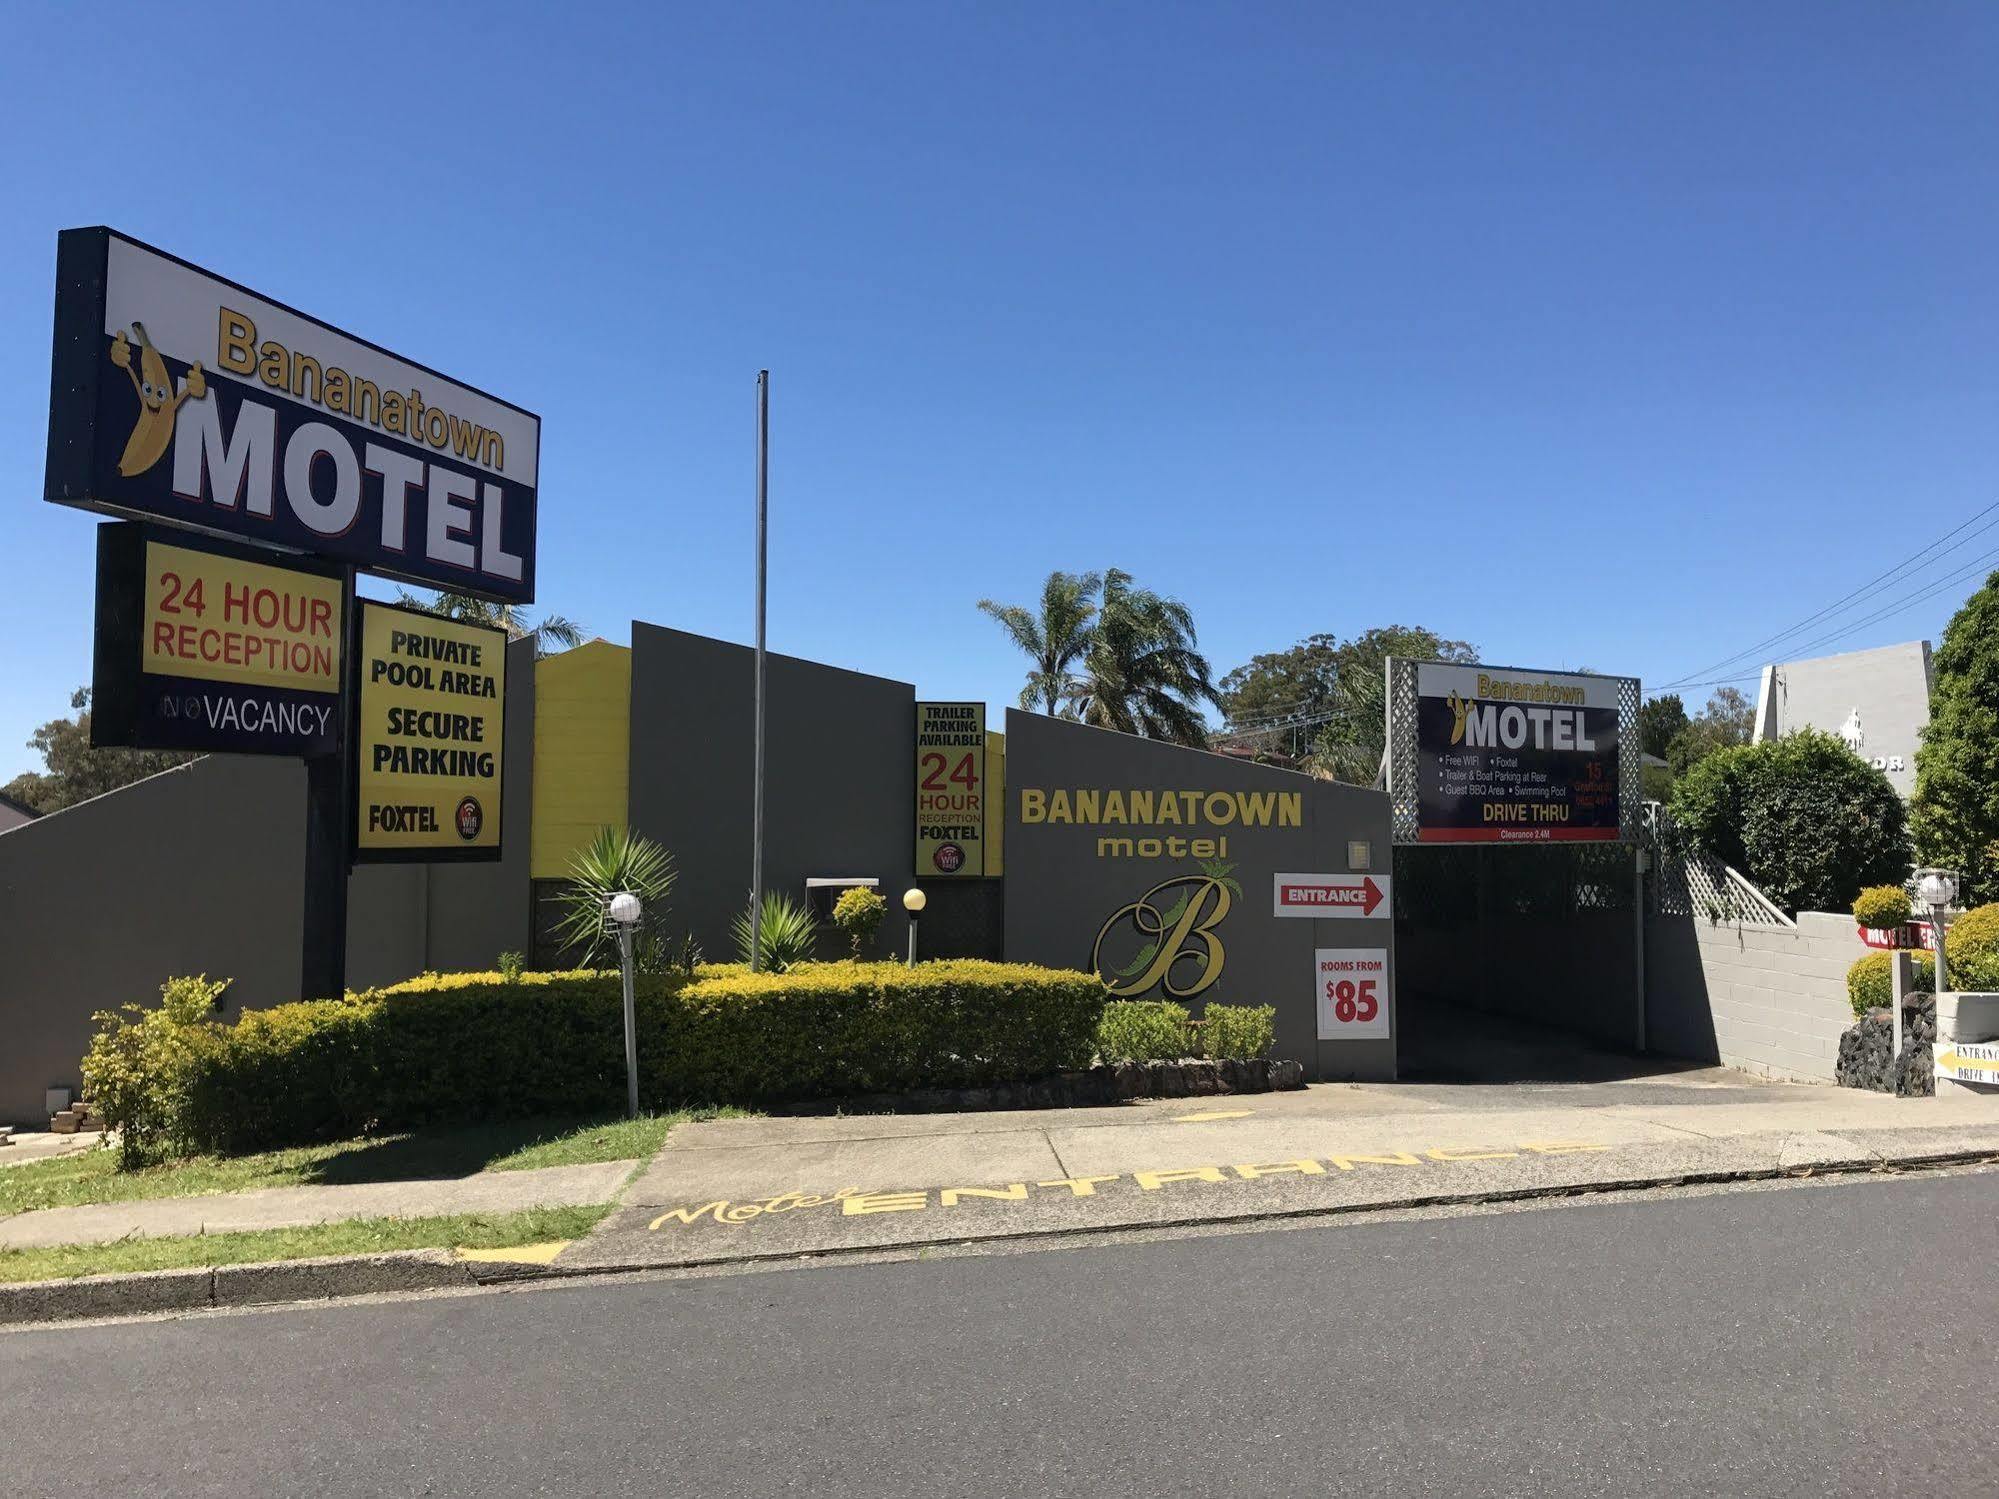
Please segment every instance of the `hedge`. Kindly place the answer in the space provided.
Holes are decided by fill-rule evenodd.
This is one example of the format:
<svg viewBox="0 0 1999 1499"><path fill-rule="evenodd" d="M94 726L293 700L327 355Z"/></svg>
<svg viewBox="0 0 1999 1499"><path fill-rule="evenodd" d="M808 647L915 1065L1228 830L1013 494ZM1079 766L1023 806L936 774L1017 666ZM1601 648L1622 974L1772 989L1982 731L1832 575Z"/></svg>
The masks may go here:
<svg viewBox="0 0 1999 1499"><path fill-rule="evenodd" d="M1170 1001L1134 1000L1109 1002L1104 1008L1096 1039L1098 1057L1105 1063L1180 1059L1194 1054L1190 1031L1190 1014L1186 1006Z"/></svg>
<svg viewBox="0 0 1999 1499"><path fill-rule="evenodd" d="M624 1098L621 986L616 973L434 974L338 1000L295 1003L247 1013L233 1025L204 1024L184 1090L190 1117L182 1136L194 1150L245 1151L444 1121L615 1110ZM821 1097L1010 1082L1089 1063L1106 996L1090 974L954 959L922 965L821 963L784 975L698 969L696 976L640 975L636 991L642 1100L651 1108L686 1103L770 1104Z"/></svg>
<svg viewBox="0 0 1999 1499"><path fill-rule="evenodd" d="M1973 992L1999 992L1999 903L1991 903L1971 909L1948 926L1945 941L1947 983L1955 990Z"/></svg>
<svg viewBox="0 0 1999 1499"><path fill-rule="evenodd" d="M1847 973L1846 982L1850 1006L1856 1017L1863 1017L1869 1009L1889 1007L1892 1003L1891 964L1895 954L1884 950L1868 953L1853 963ZM1913 988L1915 992L1928 993L1934 986L1934 960L1927 951L1914 950L1910 952L1914 964Z"/></svg>
<svg viewBox="0 0 1999 1499"><path fill-rule="evenodd" d="M1860 927L1877 930L1896 929L1912 921L1913 909L1909 894L1899 886L1882 885L1862 889L1852 904L1852 913Z"/></svg>

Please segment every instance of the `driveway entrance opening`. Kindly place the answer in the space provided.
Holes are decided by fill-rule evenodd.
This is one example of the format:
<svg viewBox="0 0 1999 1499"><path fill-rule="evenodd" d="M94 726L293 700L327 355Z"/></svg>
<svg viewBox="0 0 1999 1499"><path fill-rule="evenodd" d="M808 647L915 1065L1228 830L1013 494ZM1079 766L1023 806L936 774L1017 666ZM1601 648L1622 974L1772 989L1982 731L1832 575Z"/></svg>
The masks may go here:
<svg viewBox="0 0 1999 1499"><path fill-rule="evenodd" d="M1661 1061L1645 1057L1640 965L1640 924L1635 847L1616 843L1540 846L1398 847L1394 857L1399 1021L1398 1074L1403 1080L1448 1082L1599 1081L1658 1072Z"/></svg>

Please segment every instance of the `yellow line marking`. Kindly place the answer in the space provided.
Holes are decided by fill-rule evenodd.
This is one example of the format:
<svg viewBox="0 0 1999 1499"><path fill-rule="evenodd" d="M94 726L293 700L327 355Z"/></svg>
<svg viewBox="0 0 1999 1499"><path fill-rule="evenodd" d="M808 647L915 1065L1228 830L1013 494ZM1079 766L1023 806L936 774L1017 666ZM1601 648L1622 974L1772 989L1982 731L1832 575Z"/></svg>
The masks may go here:
<svg viewBox="0 0 1999 1499"><path fill-rule="evenodd" d="M1254 1112L1247 1110L1236 1110L1232 1111L1206 1111L1175 1117L1172 1122L1204 1122L1251 1117Z"/></svg>
<svg viewBox="0 0 1999 1499"><path fill-rule="evenodd" d="M459 1248L455 1251L461 1261L497 1263L549 1264L574 1241L562 1240L513 1247L478 1249Z"/></svg>

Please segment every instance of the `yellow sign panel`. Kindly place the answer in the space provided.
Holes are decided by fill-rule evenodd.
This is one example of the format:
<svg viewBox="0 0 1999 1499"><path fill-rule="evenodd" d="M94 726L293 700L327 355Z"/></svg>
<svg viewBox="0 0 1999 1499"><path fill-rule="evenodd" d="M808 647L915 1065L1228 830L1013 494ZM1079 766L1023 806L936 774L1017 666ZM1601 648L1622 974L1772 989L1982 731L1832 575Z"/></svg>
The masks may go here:
<svg viewBox="0 0 1999 1499"><path fill-rule="evenodd" d="M361 616L356 850L359 858L431 860L498 857L500 851L506 636L503 631L364 601Z"/></svg>
<svg viewBox="0 0 1999 1499"><path fill-rule="evenodd" d="M920 702L916 704L916 831L915 872L918 878L982 876L986 875L985 842L987 826L986 740L983 703Z"/></svg>
<svg viewBox="0 0 1999 1499"><path fill-rule="evenodd" d="M141 670L157 675L337 694L340 688L342 583L338 579L148 540L145 550Z"/></svg>

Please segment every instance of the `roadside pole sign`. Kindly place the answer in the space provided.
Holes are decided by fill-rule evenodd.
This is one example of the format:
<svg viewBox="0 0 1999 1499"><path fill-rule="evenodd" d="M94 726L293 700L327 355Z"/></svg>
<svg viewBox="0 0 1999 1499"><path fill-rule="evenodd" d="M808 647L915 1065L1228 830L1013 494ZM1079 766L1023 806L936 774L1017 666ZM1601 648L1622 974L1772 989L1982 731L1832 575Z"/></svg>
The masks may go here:
<svg viewBox="0 0 1999 1499"><path fill-rule="evenodd" d="M916 816L915 870L918 877L982 877L987 874L985 848L988 796L986 757L985 704L977 702L917 702L915 780Z"/></svg>
<svg viewBox="0 0 1999 1499"><path fill-rule="evenodd" d="M1386 1039L1391 1035L1388 999L1388 953L1384 948L1322 948L1315 951L1315 985L1319 1040L1327 1041Z"/></svg>
<svg viewBox="0 0 1999 1499"><path fill-rule="evenodd" d="M357 862L447 862L493 860L500 858L507 635L503 630L445 619L424 612L363 600L358 602L360 628L354 855Z"/></svg>
<svg viewBox="0 0 1999 1499"><path fill-rule="evenodd" d="M431 861L498 858L506 637L432 617L366 637L384 671L370 680L359 671L355 574L366 571L473 598L523 605L535 600L539 416L101 225L59 233L44 499L144 523L101 540L93 743L299 755L306 769L301 992L311 998L344 990L348 878L356 858ZM435 656L413 643L441 641Z"/></svg>
<svg viewBox="0 0 1999 1499"><path fill-rule="evenodd" d="M1273 878L1273 909L1276 917L1323 919L1343 919L1386 918L1392 914L1392 876L1365 874L1277 874Z"/></svg>
<svg viewBox="0 0 1999 1499"><path fill-rule="evenodd" d="M1395 663L1414 670L1413 733L1391 746L1391 795L1413 808L1415 843L1619 842L1626 831L1620 798L1636 771L1626 762L1637 750L1624 744L1620 700L1637 701L1638 685L1633 679L1435 662Z"/></svg>
<svg viewBox="0 0 1999 1499"><path fill-rule="evenodd" d="M467 595L516 603L534 600L539 417L114 231L99 226L60 234L45 499L219 534Z"/></svg>
<svg viewBox="0 0 1999 1499"><path fill-rule="evenodd" d="M1986 1042L1960 1042L1952 1044L1939 1043L1934 1058L1934 1070L1937 1077L1960 1082L1999 1086L1999 1041Z"/></svg>
<svg viewBox="0 0 1999 1499"><path fill-rule="evenodd" d="M341 742L346 629L343 578L338 568L299 559L280 564L266 552L136 523L112 521L99 527L91 732L93 744L314 757L336 753Z"/></svg>

